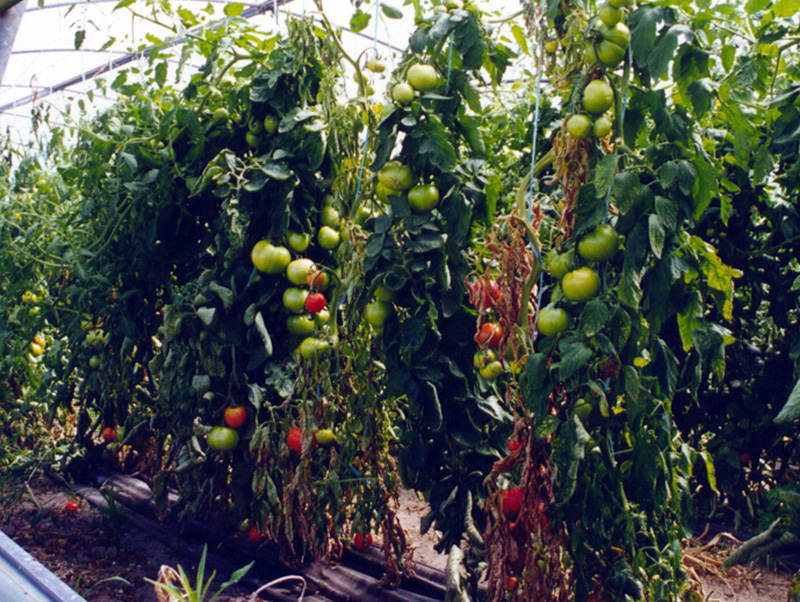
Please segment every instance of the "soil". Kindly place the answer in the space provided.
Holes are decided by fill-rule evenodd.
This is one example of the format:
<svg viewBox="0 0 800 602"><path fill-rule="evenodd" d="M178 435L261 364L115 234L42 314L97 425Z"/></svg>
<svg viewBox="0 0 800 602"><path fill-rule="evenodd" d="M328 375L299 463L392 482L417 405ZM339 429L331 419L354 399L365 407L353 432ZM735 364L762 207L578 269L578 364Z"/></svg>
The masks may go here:
<svg viewBox="0 0 800 602"><path fill-rule="evenodd" d="M45 479L31 483L16 503L0 507L0 528L52 572L90 602L159 602L154 586L145 579L156 580L162 565L173 567L184 566L193 582L195 569L191 559L155 539L129 522L124 509L114 507L100 509L72 495L66 490ZM723 602L782 602L787 599L792 573L789 569L769 569L763 566L738 567L725 571L720 563L730 547L721 539L717 545L703 546L696 542L686 542L685 567L703 600ZM412 492L404 491L401 496L400 518L415 548L414 561L443 571L446 558L432 549L438 539L434 531L419 536L420 519L427 511L427 505ZM245 587L231 586L218 598L218 602L250 602L253 598L253 586ZM78 511L68 511L67 501L79 502ZM209 591L215 592L220 584L219 578ZM9 492L0 492L0 504Z"/></svg>

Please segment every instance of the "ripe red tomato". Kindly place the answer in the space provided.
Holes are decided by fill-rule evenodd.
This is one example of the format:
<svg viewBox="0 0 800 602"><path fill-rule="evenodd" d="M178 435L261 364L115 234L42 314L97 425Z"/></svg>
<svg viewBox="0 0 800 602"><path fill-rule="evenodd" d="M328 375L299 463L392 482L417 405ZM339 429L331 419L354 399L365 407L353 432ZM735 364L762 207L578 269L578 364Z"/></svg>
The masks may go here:
<svg viewBox="0 0 800 602"><path fill-rule="evenodd" d="M475 338L476 341L481 348L495 349L499 346L504 334L503 328L499 323L493 322L484 322Z"/></svg>
<svg viewBox="0 0 800 602"><path fill-rule="evenodd" d="M117 441L117 434L115 429L109 426L107 426L102 429L101 433L101 437L103 441L108 442L113 442Z"/></svg>
<svg viewBox="0 0 800 602"><path fill-rule="evenodd" d="M77 502L73 500L71 500L66 503L64 507L65 511L70 513L73 514L77 513L79 509L79 506Z"/></svg>
<svg viewBox="0 0 800 602"><path fill-rule="evenodd" d="M360 550L366 550L372 545L373 539L371 532L364 535L360 533L356 533L353 539L353 543L356 548Z"/></svg>
<svg viewBox="0 0 800 602"><path fill-rule="evenodd" d="M298 453L302 453L303 439L303 434L301 428L296 426L291 428L287 436L287 445L294 451ZM316 428L312 432L312 437L310 445L310 450L313 450L316 446Z"/></svg>
<svg viewBox="0 0 800 602"><path fill-rule="evenodd" d="M512 488L501 493L501 509L507 517L512 517L517 515L521 510L524 497L524 492L519 488Z"/></svg>
<svg viewBox="0 0 800 602"><path fill-rule="evenodd" d="M307 311L313 314L316 314L325 309L326 305L326 301L325 296L321 293L317 292L309 294L305 301L305 307Z"/></svg>
<svg viewBox="0 0 800 602"><path fill-rule="evenodd" d="M224 421L226 425L232 428L239 428L247 421L247 412L245 408L241 406L233 406L225 409L224 414Z"/></svg>
<svg viewBox="0 0 800 602"><path fill-rule="evenodd" d="M509 440L507 445L509 452L514 452L522 447L522 443L513 435Z"/></svg>
<svg viewBox="0 0 800 602"><path fill-rule="evenodd" d="M511 591L512 590L516 588L518 582L518 578L516 577L509 577L508 582L508 587Z"/></svg>
<svg viewBox="0 0 800 602"><path fill-rule="evenodd" d="M479 279L468 284L468 290L470 298L470 302L477 308L483 296L483 307L488 308L492 308L500 297L500 290L499 286L495 280L489 279L488 282L484 279Z"/></svg>
<svg viewBox="0 0 800 602"><path fill-rule="evenodd" d="M248 532L248 540L252 543L257 545L263 543L267 538L267 536L259 531L255 526L251 526Z"/></svg>

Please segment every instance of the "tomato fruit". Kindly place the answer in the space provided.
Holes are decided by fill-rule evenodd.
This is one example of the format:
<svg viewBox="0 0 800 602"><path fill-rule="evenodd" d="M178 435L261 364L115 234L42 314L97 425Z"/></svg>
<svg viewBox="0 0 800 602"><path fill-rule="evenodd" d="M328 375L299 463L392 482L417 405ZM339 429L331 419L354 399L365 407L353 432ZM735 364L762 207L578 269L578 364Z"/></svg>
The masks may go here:
<svg viewBox="0 0 800 602"><path fill-rule="evenodd" d="M600 288L601 283L599 275L591 268L585 266L568 273L561 279L561 285L564 297L573 302L581 302L589 299L596 295Z"/></svg>
<svg viewBox="0 0 800 602"><path fill-rule="evenodd" d="M298 314L303 313L305 309L305 303L309 293L307 290L293 287L289 287L284 291L282 300L284 308L293 313Z"/></svg>
<svg viewBox="0 0 800 602"><path fill-rule="evenodd" d="M601 114L607 111L613 105L614 99L614 95L613 90L609 84L602 80L592 80L586 87L583 92L583 106L590 114ZM590 128L592 123L589 123Z"/></svg>
<svg viewBox="0 0 800 602"><path fill-rule="evenodd" d="M232 428L238 428L245 424L247 417L247 410L241 406L232 406L225 409L223 418L226 425Z"/></svg>
<svg viewBox="0 0 800 602"><path fill-rule="evenodd" d="M545 42L544 47L545 51L549 53L555 53L558 49L559 45L557 41L555 40L549 40Z"/></svg>
<svg viewBox="0 0 800 602"><path fill-rule="evenodd" d="M267 115L263 121L263 126L265 131L270 134L274 133L278 129L279 122L277 117L273 115Z"/></svg>
<svg viewBox="0 0 800 602"><path fill-rule="evenodd" d="M599 29L604 40L620 47L624 51L629 46L631 39L630 29L623 22L619 21L612 26L603 26Z"/></svg>
<svg viewBox="0 0 800 602"><path fill-rule="evenodd" d="M330 350L330 344L324 340L312 337L308 337L301 342L298 348L301 356L306 359L316 358L324 354Z"/></svg>
<svg viewBox="0 0 800 602"><path fill-rule="evenodd" d="M207 443L212 450L220 452L224 452L232 450L238 445L239 439L239 435L237 431L229 427L215 426L206 436Z"/></svg>
<svg viewBox="0 0 800 602"><path fill-rule="evenodd" d="M259 135L251 131L247 131L245 135L245 140L247 145L252 148L257 148L260 143L260 139Z"/></svg>
<svg viewBox="0 0 800 602"><path fill-rule="evenodd" d="M504 372L504 368L502 362L498 360L496 360L486 364L479 369L479 373L484 379L489 380L493 380L500 376Z"/></svg>
<svg viewBox="0 0 800 602"><path fill-rule="evenodd" d="M552 306L546 306L539 311L538 318L538 329L541 334L549 337L556 336L568 328L570 321L569 314L563 308L559 308Z"/></svg>
<svg viewBox="0 0 800 602"><path fill-rule="evenodd" d="M264 131L264 126L262 121L255 118L251 118L248 122L248 131L254 134L258 134Z"/></svg>
<svg viewBox="0 0 800 602"><path fill-rule="evenodd" d="M214 122L227 121L229 118L229 113L227 109L223 107L219 107L213 112L212 117L212 121Z"/></svg>
<svg viewBox="0 0 800 602"><path fill-rule="evenodd" d="M339 211L332 205L328 204L323 207L320 216L321 225L333 228L338 228L341 218Z"/></svg>
<svg viewBox="0 0 800 602"><path fill-rule="evenodd" d="M592 132L592 123L586 115L580 114L575 114L569 118L566 125L567 132L573 139L582 140L588 138Z"/></svg>
<svg viewBox="0 0 800 602"><path fill-rule="evenodd" d="M603 138L611 133L613 125L611 119L606 115L602 115L596 119L593 124L593 129L594 133L597 138Z"/></svg>
<svg viewBox="0 0 800 602"><path fill-rule="evenodd" d="M554 249L552 249L545 260L545 267L554 278L561 279L567 273L569 272L572 266L574 253L572 249L560 254Z"/></svg>
<svg viewBox="0 0 800 602"><path fill-rule="evenodd" d="M326 305L326 301L325 297L322 293L316 292L310 294L306 297L305 304L305 309L312 314L316 314L325 309Z"/></svg>
<svg viewBox="0 0 800 602"><path fill-rule="evenodd" d="M499 299L501 294L499 286L495 280L491 279L478 279L468 284L470 300L473 305L478 309L481 301L483 302L483 307L488 309L494 306Z"/></svg>
<svg viewBox="0 0 800 602"><path fill-rule="evenodd" d="M392 87L392 98L401 105L407 105L413 101L415 95L414 88L409 84L405 82L401 82Z"/></svg>
<svg viewBox="0 0 800 602"><path fill-rule="evenodd" d="M328 287L330 283L330 277L328 273L324 271L315 269L309 272L305 283L310 287L324 292Z"/></svg>
<svg viewBox="0 0 800 602"><path fill-rule="evenodd" d="M101 359L98 355L94 355L90 357L89 362L89 367L92 369L97 369L100 367L101 363Z"/></svg>
<svg viewBox="0 0 800 602"><path fill-rule="evenodd" d="M481 348L488 349L495 349L499 346L504 334L503 328L499 323L493 322L484 322L481 326L475 338L476 342Z"/></svg>
<svg viewBox="0 0 800 602"><path fill-rule="evenodd" d="M299 233L292 231L287 231L286 238L288 244L296 253L304 253L308 248L312 239L311 234L305 233Z"/></svg>
<svg viewBox="0 0 800 602"><path fill-rule="evenodd" d="M33 341L34 343L39 345L43 348L44 348L46 344L46 340L45 339L41 334L38 334L33 337Z"/></svg>
<svg viewBox="0 0 800 602"><path fill-rule="evenodd" d="M505 516L512 517L518 515L522 508L522 504L524 499L524 494L522 490L518 488L512 488L502 492L500 502L501 509Z"/></svg>
<svg viewBox="0 0 800 602"><path fill-rule="evenodd" d="M597 262L604 261L611 258L615 254L619 247L619 237L614 228L608 224L600 224L590 233L584 236L578 243L578 252L586 261Z"/></svg>
<svg viewBox="0 0 800 602"><path fill-rule="evenodd" d="M508 446L508 451L513 453L522 447L522 443L513 435L508 441L507 448Z"/></svg>
<svg viewBox="0 0 800 602"><path fill-rule="evenodd" d="M385 187L387 194L396 194L399 192L405 191L412 187L414 180L414 176L411 168L397 161L389 161L379 170L377 175L379 183Z"/></svg>
<svg viewBox="0 0 800 602"><path fill-rule="evenodd" d="M117 441L117 433L115 429L109 426L107 426L102 429L101 433L101 437L104 442L113 442Z"/></svg>
<svg viewBox="0 0 800 602"><path fill-rule="evenodd" d="M335 435L332 429L321 429L315 432L315 438L317 443L322 446L328 446L335 442Z"/></svg>
<svg viewBox="0 0 800 602"><path fill-rule="evenodd" d="M416 64L411 66L408 70L406 77L407 82L415 89L421 91L426 91L432 89L437 85L439 78L436 70L433 66L425 64Z"/></svg>
<svg viewBox="0 0 800 602"><path fill-rule="evenodd" d="M29 345L31 354L35 357L40 357L43 353L43 347L35 342L33 340Z"/></svg>
<svg viewBox="0 0 800 602"><path fill-rule="evenodd" d="M391 290L382 285L378 285L375 290L374 293L375 298L383 302L392 302L395 298L395 293Z"/></svg>
<svg viewBox="0 0 800 602"><path fill-rule="evenodd" d="M313 318L314 322L318 325L322 325L327 324L330 318L330 313L327 308L322 310L316 314L314 314Z"/></svg>
<svg viewBox="0 0 800 602"><path fill-rule="evenodd" d="M287 267L291 260L291 252L285 247L272 245L269 241L263 240L256 243L251 250L251 259L254 266L261 272L269 274L277 274L283 271Z"/></svg>
<svg viewBox="0 0 800 602"><path fill-rule="evenodd" d="M302 453L302 432L300 428L295 426L290 429L287 435L287 444L291 450L297 453Z"/></svg>
<svg viewBox="0 0 800 602"><path fill-rule="evenodd" d="M317 241L321 247L327 250L331 250L338 246L340 239L340 235L338 231L329 226L323 225L319 230L317 234Z"/></svg>
<svg viewBox="0 0 800 602"><path fill-rule="evenodd" d="M291 334L307 336L313 333L316 327L316 322L315 318L306 314L289 316L286 321L287 328Z"/></svg>
<svg viewBox="0 0 800 602"><path fill-rule="evenodd" d="M254 544L258 545L264 542L267 538L267 536L259 531L255 526L251 526L248 532L248 541Z"/></svg>
<svg viewBox="0 0 800 602"><path fill-rule="evenodd" d="M518 578L513 576L508 578L508 588L513 591L516 587L518 582Z"/></svg>
<svg viewBox="0 0 800 602"><path fill-rule="evenodd" d="M368 549L372 545L373 539L371 532L364 535L360 533L356 533L353 539L353 543L355 548L363 551Z"/></svg>
<svg viewBox="0 0 800 602"><path fill-rule="evenodd" d="M67 512L72 514L76 514L79 510L79 506L77 502L73 500L71 500L65 503L64 510Z"/></svg>
<svg viewBox="0 0 800 602"><path fill-rule="evenodd" d="M608 3L617 8L625 8L629 7L632 3L632 0L608 0Z"/></svg>
<svg viewBox="0 0 800 602"><path fill-rule="evenodd" d="M365 320L378 332L382 331L386 319L391 312L391 306L387 303L376 299L365 306Z"/></svg>
<svg viewBox="0 0 800 602"><path fill-rule="evenodd" d="M607 26L612 27L622 20L624 16L624 11L620 8L615 6L608 2L604 2L598 6L598 17L603 24Z"/></svg>
<svg viewBox="0 0 800 602"><path fill-rule="evenodd" d="M313 261L307 258L299 258L289 262L286 268L286 274L288 279L292 284L299 285L307 284L307 278L310 272L315 271L315 265Z"/></svg>
<svg viewBox="0 0 800 602"><path fill-rule="evenodd" d="M380 59L373 57L368 59L366 63L366 68L370 71L374 73L383 73L387 67L385 62Z"/></svg>
<svg viewBox="0 0 800 602"><path fill-rule="evenodd" d="M574 408L573 409L574 414L582 421L586 421L591 414L593 408L591 404L583 399L578 399Z"/></svg>
<svg viewBox="0 0 800 602"><path fill-rule="evenodd" d="M421 212L430 211L438 205L439 199L439 191L433 184L427 185L418 185L411 188L408 192L408 201L412 209L417 212Z"/></svg>

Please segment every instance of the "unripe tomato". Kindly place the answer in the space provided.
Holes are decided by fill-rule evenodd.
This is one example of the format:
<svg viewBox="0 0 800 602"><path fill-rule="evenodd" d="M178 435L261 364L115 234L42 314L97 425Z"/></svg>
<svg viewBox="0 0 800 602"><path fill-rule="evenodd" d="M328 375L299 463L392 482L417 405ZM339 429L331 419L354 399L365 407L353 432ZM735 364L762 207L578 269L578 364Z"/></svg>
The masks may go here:
<svg viewBox="0 0 800 602"><path fill-rule="evenodd" d="M608 116L604 114L599 117L594 121L593 125L593 129L594 133L597 138L603 138L611 133L613 125L611 120Z"/></svg>
<svg viewBox="0 0 800 602"><path fill-rule="evenodd" d="M615 254L619 247L619 237L613 227L608 224L600 224L590 233L584 236L578 243L578 251L581 256L588 261L595 262L604 261L611 258Z"/></svg>
<svg viewBox="0 0 800 602"><path fill-rule="evenodd" d="M632 0L608 0L608 3L617 8L627 8L632 4Z"/></svg>
<svg viewBox="0 0 800 602"><path fill-rule="evenodd" d="M316 327L316 322L315 318L307 314L289 316L286 321L287 328L291 334L303 336L307 336L313 333Z"/></svg>
<svg viewBox="0 0 800 602"><path fill-rule="evenodd" d="M218 107L220 108L215 109L212 115L212 121L214 122L227 121L229 118L229 113L227 109L223 107Z"/></svg>
<svg viewBox="0 0 800 602"><path fill-rule="evenodd" d="M365 306L365 320L378 332L382 331L386 319L390 314L392 309L390 304L376 299Z"/></svg>
<svg viewBox="0 0 800 602"><path fill-rule="evenodd" d="M619 46L607 40L602 40L597 46L597 52L595 55L593 47L589 53L587 50L587 57L589 57L591 62L597 61L603 66L607 68L613 68L621 63L625 56L626 49Z"/></svg>
<svg viewBox="0 0 800 602"><path fill-rule="evenodd" d="M585 301L596 295L600 288L601 284L599 275L591 268L585 266L568 273L562 278L561 285L564 297L573 302L580 302Z"/></svg>
<svg viewBox="0 0 800 602"><path fill-rule="evenodd" d="M245 135L245 140L247 145L252 148L257 148L260 143L260 139L259 135L251 131L247 131Z"/></svg>
<svg viewBox="0 0 800 602"><path fill-rule="evenodd" d="M298 314L302 313L305 309L305 303L309 293L307 290L293 287L289 287L284 291L282 300L284 308L293 313Z"/></svg>
<svg viewBox="0 0 800 602"><path fill-rule="evenodd" d="M306 359L319 358L330 350L330 344L324 340L312 337L308 337L301 342L298 348L301 356Z"/></svg>
<svg viewBox="0 0 800 602"><path fill-rule="evenodd" d="M274 133L278 129L279 122L276 116L272 115L267 115L263 121L263 126L265 131L270 134Z"/></svg>
<svg viewBox="0 0 800 602"><path fill-rule="evenodd" d="M115 429L109 426L105 426L101 432L101 436L102 440L109 443L117 441L117 433Z"/></svg>
<svg viewBox="0 0 800 602"><path fill-rule="evenodd" d="M578 399L573 410L574 414L582 421L586 421L591 414L593 408L591 404L583 399Z"/></svg>
<svg viewBox="0 0 800 602"><path fill-rule="evenodd" d="M239 439L239 435L237 431L229 427L215 426L206 436L207 443L212 450L220 452L224 452L232 450L238 445Z"/></svg>
<svg viewBox="0 0 800 602"><path fill-rule="evenodd" d="M328 273L322 270L314 269L307 274L306 284L311 288L321 291L326 291L330 283L330 277Z"/></svg>
<svg viewBox="0 0 800 602"><path fill-rule="evenodd" d="M251 118L248 122L248 131L253 133L258 134L264 131L264 126L262 121L255 118Z"/></svg>
<svg viewBox="0 0 800 602"><path fill-rule="evenodd" d="M552 249L545 260L545 267L554 278L561 279L564 275L570 271L573 261L573 250L571 249L563 253L559 254L556 249Z"/></svg>
<svg viewBox="0 0 800 602"><path fill-rule="evenodd" d="M585 88L583 94L583 105L587 112L594 114L601 114L607 111L613 105L614 99L614 95L613 90L609 84L603 80L593 80Z"/></svg>
<svg viewBox="0 0 800 602"><path fill-rule="evenodd" d="M500 505L503 513L508 517L513 517L519 514L522 508L522 504L524 500L524 492L518 488L512 488L501 493Z"/></svg>
<svg viewBox="0 0 800 602"><path fill-rule="evenodd" d="M439 199L439 191L433 184L427 185L418 185L411 188L408 192L408 202L412 209L417 212L421 212L430 211L438 205Z"/></svg>
<svg viewBox="0 0 800 602"><path fill-rule="evenodd" d="M226 425L232 428L238 428L245 424L247 417L247 410L241 406L232 406L225 409L224 414L224 421Z"/></svg>
<svg viewBox="0 0 800 602"><path fill-rule="evenodd" d="M567 132L572 138L580 140L588 138L592 132L592 122L586 115L580 114L574 114L568 120L566 126Z"/></svg>
<svg viewBox="0 0 800 602"><path fill-rule="evenodd" d="M299 233L292 231L287 231L286 238L287 242L294 251L298 253L302 253L306 251L310 244L311 240L311 234L307 233Z"/></svg>
<svg viewBox="0 0 800 602"><path fill-rule="evenodd" d="M43 347L35 342L31 341L29 345L31 354L35 357L40 357L43 353Z"/></svg>
<svg viewBox="0 0 800 602"><path fill-rule="evenodd" d="M631 39L630 29L623 22L619 21L612 26L603 26L599 29L604 40L619 46L624 51L629 46Z"/></svg>
<svg viewBox="0 0 800 602"><path fill-rule="evenodd" d="M368 59L366 63L366 68L370 71L374 73L383 73L386 69L386 63L377 57L373 57Z"/></svg>
<svg viewBox="0 0 800 602"><path fill-rule="evenodd" d="M326 303L325 297L322 293L316 292L308 295L305 301L305 307L307 311L313 314L316 314L325 309Z"/></svg>
<svg viewBox="0 0 800 602"><path fill-rule="evenodd" d="M552 306L546 306L539 311L538 318L538 329L541 334L549 337L556 336L568 328L570 321L569 314L563 308L559 308Z"/></svg>
<svg viewBox="0 0 800 602"><path fill-rule="evenodd" d="M292 284L299 285L307 284L307 278L310 272L315 271L315 265L313 261L307 258L299 258L291 261L286 267L286 273L287 277Z"/></svg>
<svg viewBox="0 0 800 602"><path fill-rule="evenodd" d="M406 105L412 102L415 95L414 88L406 82L402 82L395 85L392 89L392 98L401 105Z"/></svg>
<svg viewBox="0 0 800 602"><path fill-rule="evenodd" d="M33 338L33 342L39 345L43 348L45 347L46 343L46 339L40 334L36 334Z"/></svg>
<svg viewBox="0 0 800 602"><path fill-rule="evenodd" d="M415 64L409 68L406 76L407 82L415 89L421 91L426 91L435 87L438 82L438 74L436 70L433 66L425 64Z"/></svg>
<svg viewBox="0 0 800 602"><path fill-rule="evenodd" d="M322 248L329 250L336 248L340 242L340 235L338 231L329 226L325 225L320 228L317 235L317 241Z"/></svg>
<svg viewBox="0 0 800 602"><path fill-rule="evenodd" d="M547 40L544 45L545 52L552 53L550 54L555 53L558 49L559 45L557 41L550 39L552 40Z"/></svg>
<svg viewBox="0 0 800 602"><path fill-rule="evenodd" d="M94 355L90 357L89 362L89 367L92 369L96 369L100 367L101 363L101 359L98 355Z"/></svg>
<svg viewBox="0 0 800 602"><path fill-rule="evenodd" d="M493 380L500 376L504 372L504 368L502 362L498 360L496 360L486 364L479 369L479 373L484 379L489 380Z"/></svg>
<svg viewBox="0 0 800 602"><path fill-rule="evenodd" d="M374 293L375 298L381 301L389 303L395 299L395 293L391 290L382 285L378 285L375 290Z"/></svg>
<svg viewBox="0 0 800 602"><path fill-rule="evenodd" d="M624 16L624 11L620 8L614 6L608 2L604 2L598 6L598 17L603 24L607 26L612 27L622 20Z"/></svg>
<svg viewBox="0 0 800 602"><path fill-rule="evenodd" d="M322 446L328 446L335 442L335 435L332 429L319 429L315 434L315 438L318 444Z"/></svg>
<svg viewBox="0 0 800 602"><path fill-rule="evenodd" d="M254 245L251 251L251 259L255 268L264 273L271 274L277 274L283 271L287 267L291 260L291 254L289 250L282 246L274 246L269 241L261 240Z"/></svg>
<svg viewBox="0 0 800 602"><path fill-rule="evenodd" d="M367 549L372 545L373 539L371 532L364 535L360 533L356 533L353 540L354 547L362 551Z"/></svg>
<svg viewBox="0 0 800 602"><path fill-rule="evenodd" d="M481 326L479 331L475 338L476 342L481 348L490 349L496 349L499 345L504 333L503 328L499 323L493 322L484 322Z"/></svg>
<svg viewBox="0 0 800 602"><path fill-rule="evenodd" d="M336 208L329 204L328 204L323 207L320 216L320 221L323 226L327 226L334 229L338 229L341 219L340 213Z"/></svg>
<svg viewBox="0 0 800 602"><path fill-rule="evenodd" d="M388 194L396 194L400 191L405 191L412 187L414 180L414 175L410 167L404 165L397 161L389 161L377 172L378 182L384 186Z"/></svg>

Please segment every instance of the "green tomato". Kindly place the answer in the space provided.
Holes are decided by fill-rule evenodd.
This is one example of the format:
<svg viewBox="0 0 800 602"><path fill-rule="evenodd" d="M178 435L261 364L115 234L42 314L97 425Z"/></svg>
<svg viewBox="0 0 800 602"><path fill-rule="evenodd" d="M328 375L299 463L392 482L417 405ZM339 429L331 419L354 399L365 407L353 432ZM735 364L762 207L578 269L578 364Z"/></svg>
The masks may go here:
<svg viewBox="0 0 800 602"><path fill-rule="evenodd" d="M586 260L592 262L597 262L604 261L611 258L615 254L619 247L619 237L613 227L608 224L601 224L596 227L594 231L584 236L578 243L578 253Z"/></svg>
<svg viewBox="0 0 800 602"><path fill-rule="evenodd" d="M248 130L255 134L259 134L264 131L264 126L262 121L254 118L251 118L248 123Z"/></svg>
<svg viewBox="0 0 800 602"><path fill-rule="evenodd" d="M334 249L340 243L340 235L338 231L326 225L321 227L318 232L317 239L321 247L328 250Z"/></svg>
<svg viewBox="0 0 800 602"><path fill-rule="evenodd" d="M311 234L307 233L299 233L292 231L287 231L286 238L287 242L292 249L293 250L298 253L304 253L308 248L312 238Z"/></svg>
<svg viewBox="0 0 800 602"><path fill-rule="evenodd" d="M603 40L598 45L596 57L591 60L596 60L603 66L607 68L613 68L621 63L625 56L626 50L623 48L607 40Z"/></svg>
<svg viewBox="0 0 800 602"><path fill-rule="evenodd" d="M500 376L504 371L503 363L496 359L496 361L490 362L480 368L479 372L482 377L487 380L493 380Z"/></svg>
<svg viewBox="0 0 800 602"><path fill-rule="evenodd" d="M341 219L340 214L332 205L326 204L322 209L320 217L321 225L338 229Z"/></svg>
<svg viewBox="0 0 800 602"><path fill-rule="evenodd" d="M559 43L555 40L551 39L544 42L544 47L545 51L552 54L558 51Z"/></svg>
<svg viewBox="0 0 800 602"><path fill-rule="evenodd" d="M270 134L274 133L278 129L279 122L277 117L273 115L267 115L263 121L263 126L265 131Z"/></svg>
<svg viewBox="0 0 800 602"><path fill-rule="evenodd" d="M318 326L322 326L328 323L330 318L330 311L326 308L314 314L313 318L315 322Z"/></svg>
<svg viewBox="0 0 800 602"><path fill-rule="evenodd" d="M571 115L566 125L567 132L572 138L580 140L588 138L592 132L592 123L586 115L581 114Z"/></svg>
<svg viewBox="0 0 800 602"><path fill-rule="evenodd" d="M426 64L416 64L411 66L408 70L406 77L407 82L415 89L421 91L426 91L435 87L438 83L439 78L436 70L433 66Z"/></svg>
<svg viewBox="0 0 800 602"><path fill-rule="evenodd" d="M292 284L299 285L303 285L307 284L307 278L309 273L316 269L313 261L307 258L298 258L289 263L286 268L286 274L288 279Z"/></svg>
<svg viewBox="0 0 800 602"><path fill-rule="evenodd" d="M604 40L616 45L623 49L623 51L627 49L631 40L631 36L629 28L623 22L619 21L610 27L605 25L600 28L600 32Z"/></svg>
<svg viewBox="0 0 800 602"><path fill-rule="evenodd" d="M330 344L324 340L312 337L308 337L301 342L298 348L301 356L306 359L311 359L320 357L330 350Z"/></svg>
<svg viewBox="0 0 800 602"><path fill-rule="evenodd" d="M593 126L594 133L597 138L603 138L611 133L612 129L612 121L608 116L604 114L599 117L594 121Z"/></svg>
<svg viewBox="0 0 800 602"><path fill-rule="evenodd" d="M395 298L395 292L387 288L383 285L378 285L375 290L374 294L375 298L381 301L386 302L392 302Z"/></svg>
<svg viewBox="0 0 800 602"><path fill-rule="evenodd" d="M584 423L589 417L591 413L593 408L591 404L587 402L583 399L578 399L573 410L574 414Z"/></svg>
<svg viewBox="0 0 800 602"><path fill-rule="evenodd" d="M564 297L570 301L577 302L585 301L596 295L600 288L601 282L599 275L591 268L585 266L568 273L561 279L561 285Z"/></svg>
<svg viewBox="0 0 800 602"><path fill-rule="evenodd" d="M227 121L230 117L229 113L227 109L223 107L219 107L212 113L212 120L215 122Z"/></svg>
<svg viewBox="0 0 800 602"><path fill-rule="evenodd" d="M632 0L608 0L608 3L617 8L626 8L630 6L632 2Z"/></svg>
<svg viewBox="0 0 800 602"><path fill-rule="evenodd" d="M245 141L249 147L254 148L258 147L260 143L260 139L259 135L249 130L245 135Z"/></svg>
<svg viewBox="0 0 800 602"><path fill-rule="evenodd" d="M251 259L255 267L260 271L269 274L277 274L286 269L291 260L291 255L288 249L282 246L274 246L269 241L263 240L256 243L251 250Z"/></svg>
<svg viewBox="0 0 800 602"><path fill-rule="evenodd" d="M319 445L324 446L328 446L334 443L336 439L334 432L330 429L321 429L316 431L315 436L316 441Z"/></svg>
<svg viewBox="0 0 800 602"><path fill-rule="evenodd" d="M433 184L427 185L418 185L411 188L408 192L408 201L412 209L417 212L421 212L430 211L438 205L439 199L439 191Z"/></svg>
<svg viewBox="0 0 800 602"><path fill-rule="evenodd" d="M624 18L624 12L621 8L614 6L608 2L604 2L598 6L598 17L603 24L609 27L613 27Z"/></svg>
<svg viewBox="0 0 800 602"><path fill-rule="evenodd" d="M572 249L560 254L554 249L552 249L545 260L545 267L554 278L560 279L569 272L572 266L574 253Z"/></svg>
<svg viewBox="0 0 800 602"><path fill-rule="evenodd" d="M384 186L388 194L396 194L400 191L405 191L412 187L414 180L414 176L412 170L408 167L397 161L388 161L378 172L378 183Z"/></svg>
<svg viewBox="0 0 800 602"><path fill-rule="evenodd" d="M286 322L289 332L296 335L307 336L313 333L316 327L316 322L314 318L306 313L302 315L296 315L288 317Z"/></svg>
<svg viewBox="0 0 800 602"><path fill-rule="evenodd" d="M91 369L97 369L100 367L101 363L101 359L98 355L94 355L90 357L89 361L89 365Z"/></svg>
<svg viewBox="0 0 800 602"><path fill-rule="evenodd" d="M569 314L562 308L558 308L551 305L543 308L539 311L537 324L540 333L545 336L550 337L556 336L568 328L570 321Z"/></svg>
<svg viewBox="0 0 800 602"><path fill-rule="evenodd" d="M238 445L239 439L239 435L237 431L229 427L215 426L206 436L206 440L210 448L215 451L222 452L230 451Z"/></svg>
<svg viewBox="0 0 800 602"><path fill-rule="evenodd" d="M366 61L366 68L370 71L374 73L383 73L386 69L386 63L376 57L372 57Z"/></svg>
<svg viewBox="0 0 800 602"><path fill-rule="evenodd" d="M606 112L614 103L614 95L613 90L609 84L603 80L592 80L586 87L583 92L583 105L587 112L594 114L601 114ZM589 123L590 128L592 123Z"/></svg>
<svg viewBox="0 0 800 602"><path fill-rule="evenodd" d="M305 309L305 302L309 293L307 290L294 287L290 287L285 290L283 294L282 301L285 309L293 313L298 314L304 313Z"/></svg>
<svg viewBox="0 0 800 602"><path fill-rule="evenodd" d="M497 360L497 355L495 351L490 349L483 349L476 352L473 357L473 365L476 370L480 370L484 366L487 364Z"/></svg>
<svg viewBox="0 0 800 602"><path fill-rule="evenodd" d="M414 88L406 82L402 82L395 85L392 89L392 98L401 105L407 105L413 101L415 95Z"/></svg>
<svg viewBox="0 0 800 602"><path fill-rule="evenodd" d="M391 314L391 306L383 301L376 300L369 303L365 308L365 320L378 332L382 331L386 318Z"/></svg>

